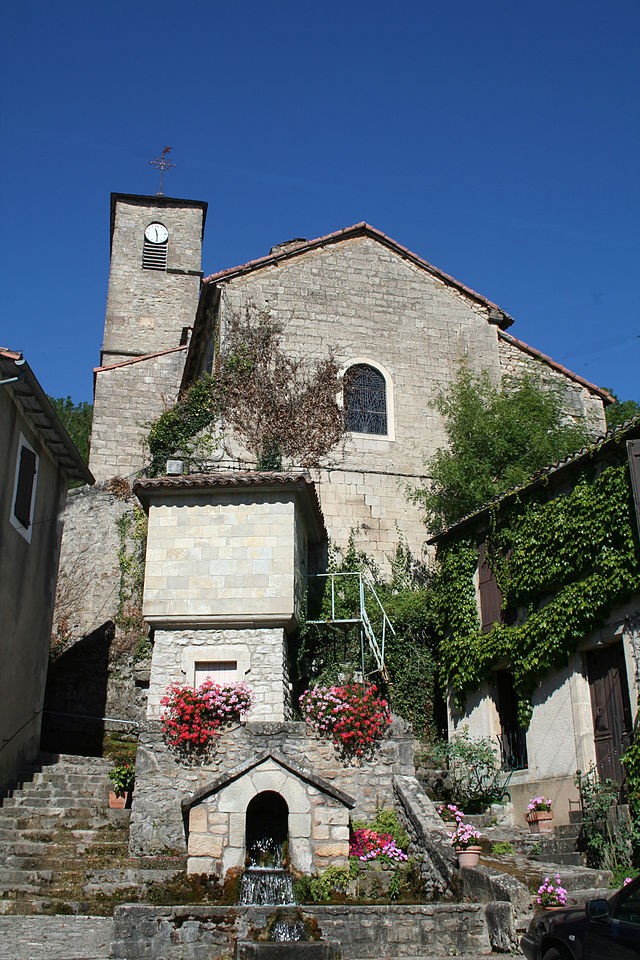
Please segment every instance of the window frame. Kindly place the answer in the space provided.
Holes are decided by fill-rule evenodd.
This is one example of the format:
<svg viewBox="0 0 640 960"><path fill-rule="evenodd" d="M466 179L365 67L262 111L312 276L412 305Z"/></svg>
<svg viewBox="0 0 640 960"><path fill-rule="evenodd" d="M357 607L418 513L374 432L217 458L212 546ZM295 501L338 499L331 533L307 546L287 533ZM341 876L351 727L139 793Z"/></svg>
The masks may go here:
<svg viewBox="0 0 640 960"><path fill-rule="evenodd" d="M393 389L391 377L389 373L382 364L368 357L356 357L349 360L343 367L341 373L343 381L351 369L355 367L369 367L383 378L385 390L385 401L386 429L384 433L369 433L349 429L346 424L347 407L344 385L342 392L342 405L345 425L344 430L350 437L376 442L395 441L395 415Z"/></svg>
<svg viewBox="0 0 640 960"><path fill-rule="evenodd" d="M17 449L14 477L14 481L10 512L10 523L27 542L31 544L33 529L36 497L40 468L40 456L24 435L20 433ZM21 481L23 457L23 450L28 450L34 457L34 467L31 479L31 491L28 520L26 524L16 513L16 505Z"/></svg>

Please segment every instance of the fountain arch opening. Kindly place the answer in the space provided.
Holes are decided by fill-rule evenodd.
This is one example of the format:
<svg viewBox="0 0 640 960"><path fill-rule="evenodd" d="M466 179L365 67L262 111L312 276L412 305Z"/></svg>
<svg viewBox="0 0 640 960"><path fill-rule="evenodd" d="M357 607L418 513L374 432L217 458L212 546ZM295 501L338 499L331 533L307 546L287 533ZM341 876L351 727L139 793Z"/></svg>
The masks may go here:
<svg viewBox="0 0 640 960"><path fill-rule="evenodd" d="M263 791L255 796L248 804L246 814L246 850L250 864L262 866L282 866L285 852L285 845L288 840L288 825L289 811L287 803L281 795L274 791Z"/></svg>

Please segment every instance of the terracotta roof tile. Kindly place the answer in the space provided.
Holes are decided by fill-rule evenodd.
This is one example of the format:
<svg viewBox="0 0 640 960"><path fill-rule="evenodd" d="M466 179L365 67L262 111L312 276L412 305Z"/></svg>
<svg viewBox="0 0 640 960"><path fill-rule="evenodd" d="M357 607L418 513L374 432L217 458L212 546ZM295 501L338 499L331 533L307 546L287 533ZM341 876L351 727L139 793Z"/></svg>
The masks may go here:
<svg viewBox="0 0 640 960"><path fill-rule="evenodd" d="M133 491L143 503L147 502L150 494L157 491L168 491L210 490L241 487L295 489L305 490L321 538L326 539L327 535L324 519L314 483L308 473L299 471L283 472L236 471L230 470L204 474L176 475L137 479L133 486Z"/></svg>

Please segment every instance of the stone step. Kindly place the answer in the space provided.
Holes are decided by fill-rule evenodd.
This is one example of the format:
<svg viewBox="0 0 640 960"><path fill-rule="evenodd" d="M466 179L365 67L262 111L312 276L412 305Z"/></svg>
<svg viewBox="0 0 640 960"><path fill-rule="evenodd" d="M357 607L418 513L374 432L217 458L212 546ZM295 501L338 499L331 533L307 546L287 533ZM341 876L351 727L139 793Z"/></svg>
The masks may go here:
<svg viewBox="0 0 640 960"><path fill-rule="evenodd" d="M58 796L54 797L46 794L34 794L32 795L17 795L6 800L3 805L3 809L9 812L27 807L38 810L55 810L60 811L70 809L79 809L92 812L94 808L102 802L106 803L108 794L103 798L87 798L72 796Z"/></svg>
<svg viewBox="0 0 640 960"><path fill-rule="evenodd" d="M547 862L552 855L556 867L565 866L584 866L584 856L578 852L558 852L548 851L543 855L535 855L531 856L532 860Z"/></svg>
<svg viewBox="0 0 640 960"><path fill-rule="evenodd" d="M49 869L29 868L24 868L7 866L3 868L0 880L0 887L6 889L10 889L12 884L50 882L53 875L53 871Z"/></svg>

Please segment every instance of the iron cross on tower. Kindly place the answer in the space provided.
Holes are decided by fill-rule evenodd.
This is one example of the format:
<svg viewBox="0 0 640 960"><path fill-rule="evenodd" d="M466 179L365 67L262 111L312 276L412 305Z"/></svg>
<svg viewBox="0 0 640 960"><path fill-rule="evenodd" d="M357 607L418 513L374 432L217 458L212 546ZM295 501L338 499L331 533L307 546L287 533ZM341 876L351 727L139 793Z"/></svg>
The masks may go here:
<svg viewBox="0 0 640 960"><path fill-rule="evenodd" d="M173 148L170 146L166 146L162 148L161 157L149 161L149 165L159 168L160 172L160 178L159 189L157 196L163 196L163 177L165 170L175 168L175 164L169 160L167 156Z"/></svg>

